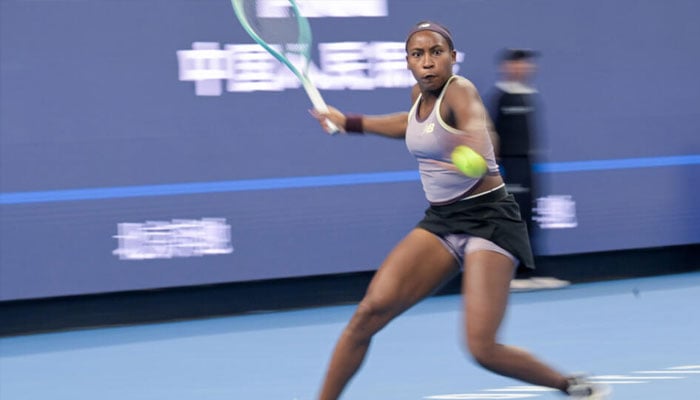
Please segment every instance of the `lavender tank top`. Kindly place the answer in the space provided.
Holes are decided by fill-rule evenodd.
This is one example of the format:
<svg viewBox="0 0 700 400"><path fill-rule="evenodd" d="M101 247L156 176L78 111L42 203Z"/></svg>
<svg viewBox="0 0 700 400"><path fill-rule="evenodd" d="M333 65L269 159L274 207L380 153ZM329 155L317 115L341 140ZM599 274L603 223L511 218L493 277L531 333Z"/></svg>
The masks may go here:
<svg viewBox="0 0 700 400"><path fill-rule="evenodd" d="M423 120L418 119L417 112L422 96L419 96L409 112L406 134L406 144L409 151L417 159L422 184L427 200L432 204L446 204L461 198L478 183L479 179L470 178L459 172L447 168L433 161L451 163L451 152L459 144L469 146L483 156L487 162L489 174L498 174L498 166L495 161L494 150L489 134L487 113L481 101L474 101L473 116L466 131L457 130L443 121L439 112L441 103L446 90L450 83L455 79L467 79L462 77L452 76L445 85L430 114Z"/></svg>

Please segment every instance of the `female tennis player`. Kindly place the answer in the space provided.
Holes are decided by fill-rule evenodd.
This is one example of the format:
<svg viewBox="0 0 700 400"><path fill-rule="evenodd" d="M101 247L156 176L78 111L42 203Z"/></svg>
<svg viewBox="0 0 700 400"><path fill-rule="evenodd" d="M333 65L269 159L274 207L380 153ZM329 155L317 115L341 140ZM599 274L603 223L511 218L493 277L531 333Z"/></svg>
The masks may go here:
<svg viewBox="0 0 700 400"><path fill-rule="evenodd" d="M456 55L451 34L444 26L433 22L421 22L413 27L406 39L407 65L417 82L412 91L412 107L409 112L381 115L345 115L332 106L327 114L314 113L323 126L326 117L349 133L369 132L393 138L404 139L409 150L417 159L422 183L429 206L423 219L390 252L371 281L367 291L336 345L319 396L319 400L333 400L338 398L365 358L372 337L395 317L434 292L463 269L463 293L465 312L466 345L474 360L487 370L532 384L555 388L575 399L603 399L608 390L576 377L567 377L521 349L498 343L497 334L507 308L510 282L519 263L528 268L535 268L526 227L513 196L506 191L495 160L487 115L479 93L470 81L452 73ZM451 165L449 156L457 144L470 146L486 159L489 171L481 178L469 178Z"/></svg>

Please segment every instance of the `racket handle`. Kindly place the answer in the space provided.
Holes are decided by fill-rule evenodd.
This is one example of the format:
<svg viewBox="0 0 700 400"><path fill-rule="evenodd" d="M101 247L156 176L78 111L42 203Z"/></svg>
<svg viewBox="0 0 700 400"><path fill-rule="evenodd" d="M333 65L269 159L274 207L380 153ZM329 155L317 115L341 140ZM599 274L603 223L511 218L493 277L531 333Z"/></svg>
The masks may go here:
<svg viewBox="0 0 700 400"><path fill-rule="evenodd" d="M331 135L335 135L336 133L340 132L340 129L330 120L326 118L324 122L325 125L327 129L327 133ZM318 111L322 112L326 112L328 111L327 107L325 110L318 110Z"/></svg>
<svg viewBox="0 0 700 400"><path fill-rule="evenodd" d="M306 80L302 80L303 86L316 111L317 111L323 114L327 114L329 110L319 91L317 89L310 81ZM341 131L331 120L326 118L324 122L326 129L327 133L333 135Z"/></svg>

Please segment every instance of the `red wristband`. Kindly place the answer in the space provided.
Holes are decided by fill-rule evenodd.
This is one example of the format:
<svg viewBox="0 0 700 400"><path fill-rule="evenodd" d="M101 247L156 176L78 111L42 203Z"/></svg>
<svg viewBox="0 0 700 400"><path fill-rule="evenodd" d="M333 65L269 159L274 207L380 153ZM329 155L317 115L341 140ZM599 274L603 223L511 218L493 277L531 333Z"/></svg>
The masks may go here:
<svg viewBox="0 0 700 400"><path fill-rule="evenodd" d="M360 114L349 114L346 116L345 127L345 131L348 133L357 133L359 134L364 133L363 126L363 116Z"/></svg>

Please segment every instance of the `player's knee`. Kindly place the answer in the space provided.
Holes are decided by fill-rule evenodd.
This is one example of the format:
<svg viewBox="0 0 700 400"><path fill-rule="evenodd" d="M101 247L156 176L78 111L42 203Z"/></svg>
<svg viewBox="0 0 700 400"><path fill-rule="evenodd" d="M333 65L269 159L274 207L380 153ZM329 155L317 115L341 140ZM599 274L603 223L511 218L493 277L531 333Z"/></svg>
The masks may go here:
<svg viewBox="0 0 700 400"><path fill-rule="evenodd" d="M390 318L390 308L379 302L368 299L364 299L358 306L353 317L350 322L347 331L357 339L369 339L382 327L386 324Z"/></svg>
<svg viewBox="0 0 700 400"><path fill-rule="evenodd" d="M356 314L361 322L366 325L372 325L383 322L391 316L391 307L383 301L375 299L364 299L358 306Z"/></svg>
<svg viewBox="0 0 700 400"><path fill-rule="evenodd" d="M474 361L483 367L489 369L491 369L496 360L497 354L497 345L494 341L488 340L468 338L467 343L467 347Z"/></svg>

